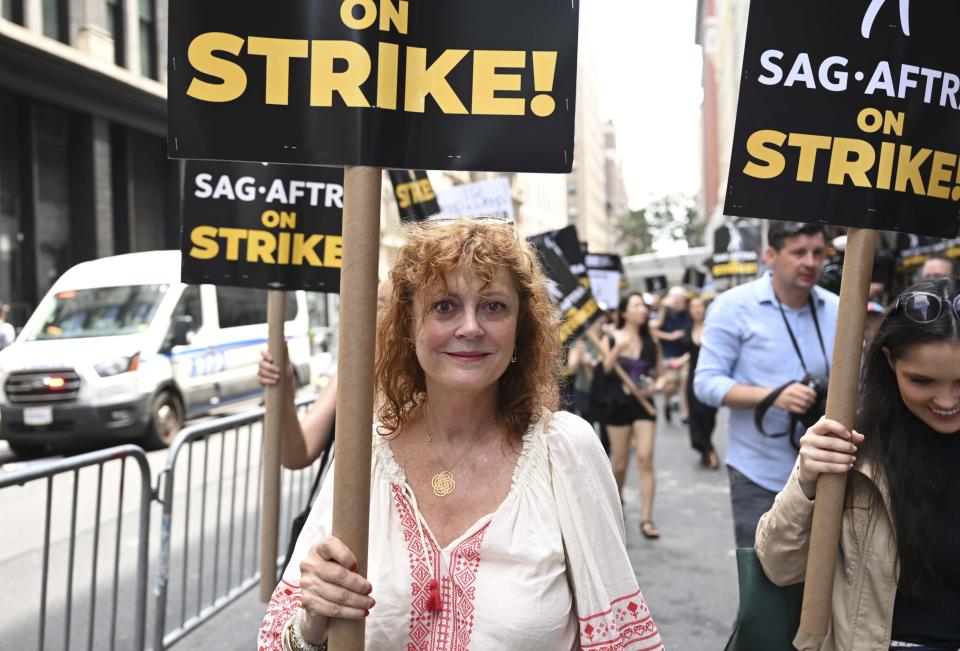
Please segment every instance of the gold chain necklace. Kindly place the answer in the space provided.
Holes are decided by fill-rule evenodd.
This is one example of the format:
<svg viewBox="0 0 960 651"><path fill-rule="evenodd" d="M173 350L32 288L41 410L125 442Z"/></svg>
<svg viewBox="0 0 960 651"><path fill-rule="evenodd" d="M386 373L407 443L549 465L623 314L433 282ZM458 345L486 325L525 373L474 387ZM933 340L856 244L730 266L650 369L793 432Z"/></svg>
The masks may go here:
<svg viewBox="0 0 960 651"><path fill-rule="evenodd" d="M431 486L434 494L438 497L444 497L454 492L456 488L456 482L452 472L460 462L478 441L494 419L495 411L488 421L478 429L471 442L449 468L434 475L431 481ZM425 421L428 439L432 445L433 439L429 422L429 413L425 404ZM439 466L443 467L444 465L436 449L434 449L434 455Z"/></svg>

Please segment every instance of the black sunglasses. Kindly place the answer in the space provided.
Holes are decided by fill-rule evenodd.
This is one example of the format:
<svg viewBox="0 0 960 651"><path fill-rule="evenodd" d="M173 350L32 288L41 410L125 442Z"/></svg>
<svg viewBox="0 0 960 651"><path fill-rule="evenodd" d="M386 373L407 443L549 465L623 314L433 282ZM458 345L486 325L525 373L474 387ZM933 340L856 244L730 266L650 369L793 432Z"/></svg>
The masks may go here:
<svg viewBox="0 0 960 651"><path fill-rule="evenodd" d="M930 323L937 320L944 311L944 305L951 305L957 318L960 319L960 294L952 299L946 299L934 294L926 292L909 292L899 296L894 306L894 311L902 309L905 315L911 320L917 323Z"/></svg>

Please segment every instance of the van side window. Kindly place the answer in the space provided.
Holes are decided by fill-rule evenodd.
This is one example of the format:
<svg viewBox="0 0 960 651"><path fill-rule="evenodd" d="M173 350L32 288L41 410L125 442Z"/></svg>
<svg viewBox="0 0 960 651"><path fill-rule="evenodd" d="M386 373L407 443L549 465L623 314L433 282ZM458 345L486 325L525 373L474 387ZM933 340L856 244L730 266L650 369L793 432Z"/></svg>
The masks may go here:
<svg viewBox="0 0 960 651"><path fill-rule="evenodd" d="M328 307L327 294L322 292L317 292L307 291L306 296L309 324L313 328L326 328L330 326L330 321L328 313Z"/></svg>
<svg viewBox="0 0 960 651"><path fill-rule="evenodd" d="M199 287L195 285L191 285L185 288L173 312L173 318L181 316L190 316L193 320L194 330L199 330L203 324L202 307L200 291Z"/></svg>
<svg viewBox="0 0 960 651"><path fill-rule="evenodd" d="M217 286L216 290L220 327L225 328L267 323L267 290L238 287ZM297 312L296 297L295 291L286 292L285 320L291 320L295 318Z"/></svg>

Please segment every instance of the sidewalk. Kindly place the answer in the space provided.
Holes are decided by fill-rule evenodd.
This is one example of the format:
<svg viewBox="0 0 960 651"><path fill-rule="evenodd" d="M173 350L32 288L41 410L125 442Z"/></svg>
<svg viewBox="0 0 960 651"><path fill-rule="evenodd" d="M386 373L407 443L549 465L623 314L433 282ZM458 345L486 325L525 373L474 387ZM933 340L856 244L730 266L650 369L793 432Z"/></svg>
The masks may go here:
<svg viewBox="0 0 960 651"><path fill-rule="evenodd" d="M655 463L658 479L655 520L662 533L661 540L644 540L639 531L640 514L638 478L635 461L630 464L625 491L625 518L629 553L643 592L668 649L679 651L717 651L723 648L735 616L738 599L734 545L726 470L709 471L699 467L698 456L690 447L685 429L660 422L658 429ZM254 589L172 648L178 651L203 651L214 648L224 651L248 651L255 648L257 631L265 608ZM715 439L722 460L726 440L725 417L721 417Z"/></svg>
<svg viewBox="0 0 960 651"><path fill-rule="evenodd" d="M660 418L655 455L657 491L653 517L662 534L660 540L646 540L640 533L639 485L635 462L629 467L625 497L625 520L630 557L641 587L667 649L681 651L720 651L727 641L736 615L738 595L734 540L727 474L723 465L715 472L699 466L699 454L690 448L686 428L666 425ZM714 439L721 461L726 449L726 417L721 413Z"/></svg>

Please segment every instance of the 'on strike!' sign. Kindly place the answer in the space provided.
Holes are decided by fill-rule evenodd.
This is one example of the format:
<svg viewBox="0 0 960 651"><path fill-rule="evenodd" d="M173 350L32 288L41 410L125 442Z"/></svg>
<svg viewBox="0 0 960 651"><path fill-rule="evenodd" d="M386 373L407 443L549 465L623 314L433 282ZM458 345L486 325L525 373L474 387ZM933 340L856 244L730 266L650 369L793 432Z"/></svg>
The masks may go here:
<svg viewBox="0 0 960 651"><path fill-rule="evenodd" d="M578 3L567 0L287 0L276 2L237 2L233 0L171 0L168 143L171 157L332 165L367 165L403 169L447 169L534 172L569 172L572 165L578 11Z"/></svg>
<svg viewBox="0 0 960 651"><path fill-rule="evenodd" d="M942 237L956 237L960 220L960 62L953 46L960 17L960 3L899 0L753 0L750 10L734 142L725 207L726 214L902 231Z"/></svg>

